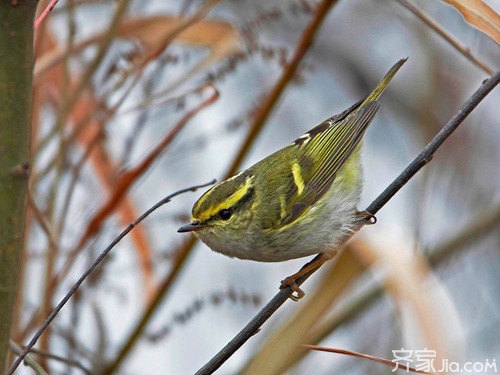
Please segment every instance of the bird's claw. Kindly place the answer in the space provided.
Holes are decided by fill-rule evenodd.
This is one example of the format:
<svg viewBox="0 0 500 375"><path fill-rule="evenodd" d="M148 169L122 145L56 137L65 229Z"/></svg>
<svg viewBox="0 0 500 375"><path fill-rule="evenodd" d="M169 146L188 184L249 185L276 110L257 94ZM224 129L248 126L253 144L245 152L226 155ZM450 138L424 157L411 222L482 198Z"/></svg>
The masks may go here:
<svg viewBox="0 0 500 375"><path fill-rule="evenodd" d="M358 217L362 220L367 222L367 225L371 225L376 224L377 220L376 216L367 211L358 211L357 214Z"/></svg>
<svg viewBox="0 0 500 375"><path fill-rule="evenodd" d="M293 292L290 296L289 298L293 300L294 301L298 301L305 296L305 294L296 283L296 279L292 277L288 277L281 281L280 289L285 289L283 288L289 287L291 288Z"/></svg>

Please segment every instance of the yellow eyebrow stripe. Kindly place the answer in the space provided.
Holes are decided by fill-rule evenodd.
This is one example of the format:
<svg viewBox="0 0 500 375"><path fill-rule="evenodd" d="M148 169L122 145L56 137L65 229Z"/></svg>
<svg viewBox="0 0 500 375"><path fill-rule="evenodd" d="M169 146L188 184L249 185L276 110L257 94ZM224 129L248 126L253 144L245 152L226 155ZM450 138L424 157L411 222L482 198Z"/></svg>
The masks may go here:
<svg viewBox="0 0 500 375"><path fill-rule="evenodd" d="M248 176L245 180L244 184L243 184L225 200L205 211L198 217L192 219L195 220L204 221L214 216L218 213L223 209L227 209L230 208L246 195L249 190L251 189L252 185L252 181L254 176Z"/></svg>
<svg viewBox="0 0 500 375"><path fill-rule="evenodd" d="M300 196L304 189L305 185L303 179L301 175L301 169L299 164L295 162L292 165L292 172L294 180L294 182L297 187L299 197Z"/></svg>

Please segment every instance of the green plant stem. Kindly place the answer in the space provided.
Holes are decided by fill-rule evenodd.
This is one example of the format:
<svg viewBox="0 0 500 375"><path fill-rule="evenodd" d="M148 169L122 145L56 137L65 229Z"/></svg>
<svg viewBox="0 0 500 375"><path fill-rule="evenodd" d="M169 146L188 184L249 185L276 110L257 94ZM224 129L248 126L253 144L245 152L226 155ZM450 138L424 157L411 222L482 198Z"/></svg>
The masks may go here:
<svg viewBox="0 0 500 375"><path fill-rule="evenodd" d="M0 166L0 359L0 371L6 368L9 348L9 338L14 310L23 240L26 205L26 195L29 171L29 144L30 134L33 66L33 23L37 0L27 0L18 2L0 1Z"/></svg>

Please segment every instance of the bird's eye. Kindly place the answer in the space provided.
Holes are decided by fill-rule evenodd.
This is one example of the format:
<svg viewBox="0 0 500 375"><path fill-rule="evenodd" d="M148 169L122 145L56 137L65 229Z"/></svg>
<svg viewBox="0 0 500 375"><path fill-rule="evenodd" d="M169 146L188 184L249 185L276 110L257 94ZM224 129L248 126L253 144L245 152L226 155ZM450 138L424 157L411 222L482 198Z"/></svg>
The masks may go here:
<svg viewBox="0 0 500 375"><path fill-rule="evenodd" d="M225 220L225 221L230 219L232 215L232 213L230 209L221 209L223 210L219 211L218 215L220 219Z"/></svg>

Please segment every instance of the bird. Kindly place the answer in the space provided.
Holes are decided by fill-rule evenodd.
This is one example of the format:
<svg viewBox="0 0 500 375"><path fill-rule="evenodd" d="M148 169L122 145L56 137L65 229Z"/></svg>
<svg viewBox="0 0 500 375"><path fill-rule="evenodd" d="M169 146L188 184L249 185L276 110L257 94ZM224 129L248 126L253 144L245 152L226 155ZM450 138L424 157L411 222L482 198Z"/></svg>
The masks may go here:
<svg viewBox="0 0 500 375"><path fill-rule="evenodd" d="M252 166L217 184L204 193L193 205L191 222L177 229L179 233L192 232L213 251L232 257L263 262L279 262L319 254L295 274L284 279L280 287L291 287L295 293L290 296L297 301L305 295L296 283L297 279L337 255L341 246L353 233L359 221L375 222L374 215L357 209L363 186L361 155L362 138L380 106L379 99L391 80L407 59L400 59L367 97L340 113L329 118L296 139L290 144L263 159Z"/></svg>

